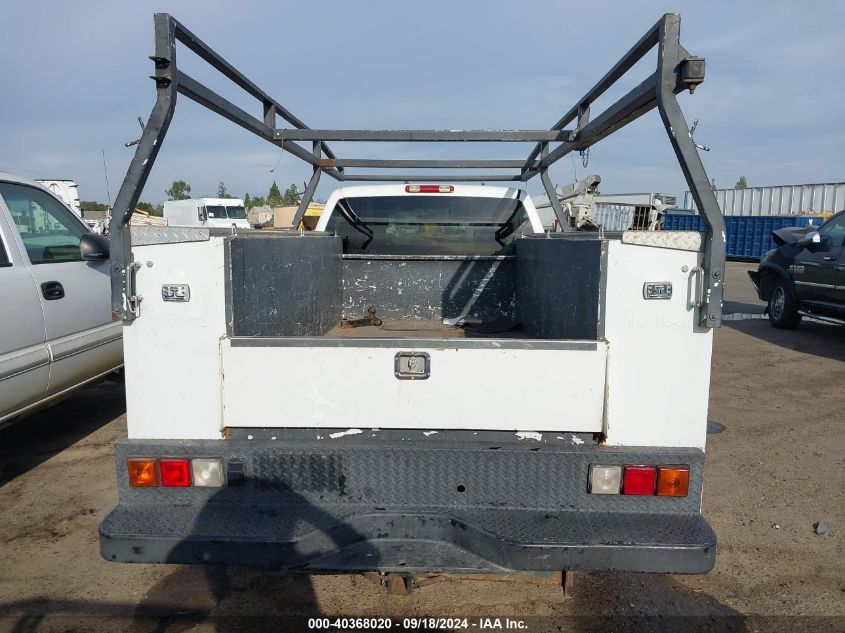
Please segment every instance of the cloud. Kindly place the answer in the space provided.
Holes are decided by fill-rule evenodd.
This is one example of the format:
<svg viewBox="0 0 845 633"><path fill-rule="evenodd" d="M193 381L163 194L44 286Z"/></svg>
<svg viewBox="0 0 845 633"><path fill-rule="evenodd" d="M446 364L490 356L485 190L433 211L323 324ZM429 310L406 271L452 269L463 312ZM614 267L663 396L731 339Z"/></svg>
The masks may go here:
<svg viewBox="0 0 845 633"><path fill-rule="evenodd" d="M666 2L595 2L585 14L578 6L544 2L426 2L423 7L385 1L362 3L289 3L241 1L236 5L196 1L158 3L309 124L316 127L541 128L557 120L666 10ZM697 138L714 149L702 157L710 175L726 186L745 174L753 185L845 180L842 168L845 78L838 69L845 52L840 26L845 20L845 5L834 1L807 3L681 3L683 43L689 51L707 57L708 78L695 95L681 97L689 121L700 118ZM7 88L2 101L0 168L32 177L68 177L79 182L83 198L106 201L101 151L105 149L113 198L133 153L122 144L138 136L137 115L146 117L155 99L148 55L153 52L152 7L146 3L84 2L66 3L6 3L0 10L0 51ZM274 179L282 185L307 179L311 168L286 155L271 174L280 151L180 97L174 121L142 198L160 202L169 183L178 178L188 180L196 191L213 191L222 179L232 192L262 194ZM603 191L664 191L681 195L686 186L656 113L652 113L592 149L589 167L565 158L552 172L560 183L595 170L603 176ZM531 144L500 147L484 144L418 146L384 143L336 146L346 157L523 157ZM179 66L257 115L258 104L181 49ZM649 72L644 62L614 91L594 107L593 114ZM335 182L325 178L317 194L325 198Z"/></svg>

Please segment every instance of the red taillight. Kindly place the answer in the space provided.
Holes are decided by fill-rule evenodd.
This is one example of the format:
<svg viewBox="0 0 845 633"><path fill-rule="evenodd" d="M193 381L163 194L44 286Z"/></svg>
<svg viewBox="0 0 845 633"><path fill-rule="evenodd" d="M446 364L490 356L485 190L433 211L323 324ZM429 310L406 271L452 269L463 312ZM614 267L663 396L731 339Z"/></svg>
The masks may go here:
<svg viewBox="0 0 845 633"><path fill-rule="evenodd" d="M160 462L161 482L162 486L169 487L187 487L191 485L190 470L190 462L186 459L162 459Z"/></svg>
<svg viewBox="0 0 845 633"><path fill-rule="evenodd" d="M655 466L649 465L625 465L623 472L623 476L622 491L624 495L653 495L655 491L656 470Z"/></svg>
<svg viewBox="0 0 845 633"><path fill-rule="evenodd" d="M405 185L405 193L450 193L454 192L454 186L450 185Z"/></svg>

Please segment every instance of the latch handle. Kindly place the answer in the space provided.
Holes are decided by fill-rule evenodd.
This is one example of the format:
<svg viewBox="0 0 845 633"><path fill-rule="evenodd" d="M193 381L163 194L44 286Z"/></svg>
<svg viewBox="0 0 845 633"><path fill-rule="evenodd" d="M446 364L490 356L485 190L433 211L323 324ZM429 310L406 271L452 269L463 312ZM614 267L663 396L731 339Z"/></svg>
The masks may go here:
<svg viewBox="0 0 845 633"><path fill-rule="evenodd" d="M700 266L696 266L690 270L688 291L690 298L688 307L693 308L702 308L704 301L704 269Z"/></svg>

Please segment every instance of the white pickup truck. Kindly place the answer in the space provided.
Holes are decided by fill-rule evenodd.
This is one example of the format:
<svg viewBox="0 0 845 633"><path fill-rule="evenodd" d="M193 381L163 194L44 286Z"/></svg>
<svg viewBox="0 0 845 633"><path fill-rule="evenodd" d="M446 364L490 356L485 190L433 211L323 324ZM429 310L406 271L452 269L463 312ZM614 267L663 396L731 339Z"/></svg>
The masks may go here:
<svg viewBox="0 0 845 633"><path fill-rule="evenodd" d="M666 14L551 130L313 130L265 94L171 16L157 13L155 62L158 99L117 200L112 223L112 308L123 316L129 437L116 445L119 502L101 524L101 552L107 560L130 562L219 563L324 570L401 572L601 569L701 573L714 564L715 535L701 514L712 330L720 324L725 226L697 153L688 135L675 95L703 82L703 62L680 47L678 15ZM172 117L177 94L185 95L308 162L314 170L292 225L297 227L322 174L339 180L315 231L250 231L132 227L126 224ZM547 168L571 151L581 151L652 108L658 108L688 183L701 203L707 233L576 231L545 233L523 183L539 175L562 226L567 228ZM338 159L327 144L334 141L530 142L536 145L525 161ZM263 103L263 119L255 118L176 68L174 50L178 41ZM659 59L656 73L591 120L588 106L655 45ZM354 173L353 168L514 169L515 175L424 175ZM346 187L350 181L400 181L395 184ZM467 181L511 181L508 187L463 184Z"/></svg>
<svg viewBox="0 0 845 633"><path fill-rule="evenodd" d="M0 426L23 414L55 401L81 386L119 369L122 364L121 323L113 319L109 294L108 239L91 232L78 216L39 183L0 172Z"/></svg>

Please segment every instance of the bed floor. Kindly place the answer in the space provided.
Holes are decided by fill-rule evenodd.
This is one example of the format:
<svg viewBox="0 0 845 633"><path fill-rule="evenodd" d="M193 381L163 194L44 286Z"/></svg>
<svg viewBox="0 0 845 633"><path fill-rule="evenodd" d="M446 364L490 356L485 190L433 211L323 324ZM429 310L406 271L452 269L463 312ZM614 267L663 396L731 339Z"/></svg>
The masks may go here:
<svg viewBox="0 0 845 633"><path fill-rule="evenodd" d="M475 327L468 325L464 327L455 327L444 325L442 321L426 320L398 320L384 319L381 326L374 326L370 325L355 327L343 327L339 324L324 335L328 337L353 338L434 338L438 339L451 338L526 338L521 328L517 325L505 331L490 325L485 326L479 325ZM497 331L487 331L492 328ZM509 323L502 326L513 325Z"/></svg>

